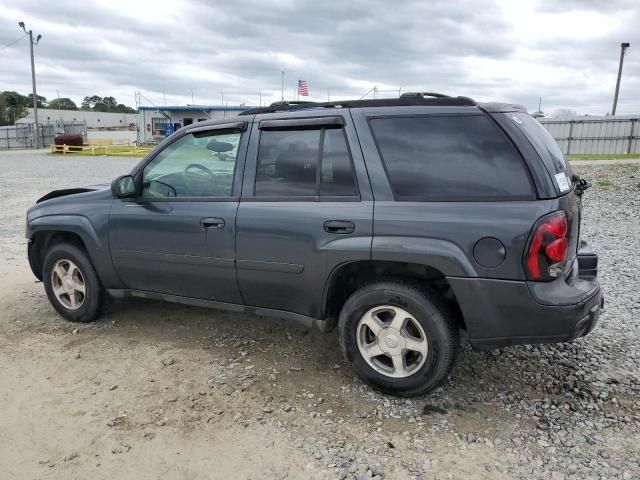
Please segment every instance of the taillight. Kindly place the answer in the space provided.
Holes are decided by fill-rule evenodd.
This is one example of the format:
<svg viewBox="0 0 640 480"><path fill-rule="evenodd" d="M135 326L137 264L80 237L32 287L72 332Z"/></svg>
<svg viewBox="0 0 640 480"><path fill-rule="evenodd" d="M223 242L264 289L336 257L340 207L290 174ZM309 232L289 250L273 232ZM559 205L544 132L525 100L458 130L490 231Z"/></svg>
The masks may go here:
<svg viewBox="0 0 640 480"><path fill-rule="evenodd" d="M561 272L567 257L568 243L567 235L568 231L567 215L562 211L558 211L541 218L535 225L525 259L525 268L528 278L532 280L550 280Z"/></svg>

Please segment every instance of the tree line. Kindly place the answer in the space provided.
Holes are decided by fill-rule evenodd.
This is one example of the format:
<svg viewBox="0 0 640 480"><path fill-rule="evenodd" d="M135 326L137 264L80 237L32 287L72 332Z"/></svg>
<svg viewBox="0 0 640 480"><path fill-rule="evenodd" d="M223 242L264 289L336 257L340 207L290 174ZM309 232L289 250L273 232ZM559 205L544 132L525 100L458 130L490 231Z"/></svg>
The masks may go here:
<svg viewBox="0 0 640 480"><path fill-rule="evenodd" d="M78 110L102 112L123 113L136 113L136 110L128 106L118 102L114 97L110 96L102 97L97 95L85 96L79 108L73 100L65 97L52 99L49 102L46 97L38 95L36 101L38 108L46 108L66 110ZM11 125L17 120L27 115L28 111L27 109L33 106L33 94L22 95L14 91L4 91L0 93L0 125Z"/></svg>

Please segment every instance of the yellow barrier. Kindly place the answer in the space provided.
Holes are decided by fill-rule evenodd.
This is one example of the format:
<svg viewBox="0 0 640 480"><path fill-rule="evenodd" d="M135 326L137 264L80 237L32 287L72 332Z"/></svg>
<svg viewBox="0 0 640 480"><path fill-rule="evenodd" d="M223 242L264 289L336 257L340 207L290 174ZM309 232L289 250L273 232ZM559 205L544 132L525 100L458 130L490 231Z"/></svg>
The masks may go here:
<svg viewBox="0 0 640 480"><path fill-rule="evenodd" d="M88 145L103 146L131 146L131 140L124 140L102 139L89 139L87 142Z"/></svg>
<svg viewBox="0 0 640 480"><path fill-rule="evenodd" d="M89 145L102 146L111 145L113 144L113 140L107 139L91 139L87 141L88 146Z"/></svg>
<svg viewBox="0 0 640 480"><path fill-rule="evenodd" d="M60 145L50 144L50 154L75 155L104 156L122 156L143 157L153 149L153 146L131 146L128 141L127 144L113 145L88 145L78 146Z"/></svg>

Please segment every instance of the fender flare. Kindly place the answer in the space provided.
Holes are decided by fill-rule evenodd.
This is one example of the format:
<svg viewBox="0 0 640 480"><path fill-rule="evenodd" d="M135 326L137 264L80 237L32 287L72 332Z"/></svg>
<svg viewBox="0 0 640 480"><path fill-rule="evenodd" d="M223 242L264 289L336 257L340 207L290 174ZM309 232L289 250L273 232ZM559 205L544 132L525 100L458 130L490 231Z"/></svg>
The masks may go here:
<svg viewBox="0 0 640 480"><path fill-rule="evenodd" d="M449 241L435 238L430 238L395 236L375 236L372 243L372 260L379 260L412 263L428 266L439 271L445 276L478 277L478 271L459 245Z"/></svg>
<svg viewBox="0 0 640 480"><path fill-rule="evenodd" d="M404 263L424 266L438 271L446 278L453 277L476 278L480 276L472 263L461 248L453 242L437 239L409 237L374 237L372 252L370 259L356 259L337 264L328 274L324 284L320 300L321 314L326 315L326 306L329 299L329 294L334 283L342 270L352 264L362 262L373 262Z"/></svg>
<svg viewBox="0 0 640 480"><path fill-rule="evenodd" d="M32 239L35 234L45 231L61 231L74 233L78 235L82 240L90 254L102 248L102 244L93 225L87 217L80 215L57 214L42 216L30 221L28 224L27 238Z"/></svg>
<svg viewBox="0 0 640 480"><path fill-rule="evenodd" d="M107 240L102 242L98 233L89 218L83 215L67 214L54 214L38 217L28 222L27 226L26 237L31 241L36 234L42 232L67 232L76 234L82 241L99 278L105 288L122 288L122 282L118 276L113 265Z"/></svg>

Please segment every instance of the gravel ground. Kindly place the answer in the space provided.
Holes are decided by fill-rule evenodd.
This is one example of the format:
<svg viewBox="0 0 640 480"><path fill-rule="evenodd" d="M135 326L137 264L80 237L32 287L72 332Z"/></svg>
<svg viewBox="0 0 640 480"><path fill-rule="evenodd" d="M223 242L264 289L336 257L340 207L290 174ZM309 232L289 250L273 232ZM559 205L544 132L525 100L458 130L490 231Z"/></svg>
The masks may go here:
<svg viewBox="0 0 640 480"><path fill-rule="evenodd" d="M335 334L324 335L281 321L146 301L112 303L103 319L91 325L76 326L60 320L48 303L41 284L34 282L24 258L24 211L39 196L52 189L107 181L133 166L138 159L87 157L57 158L26 152L0 152L0 258L0 363L0 402L0 472L7 478L251 478L598 479L640 479L640 358L638 351L640 304L638 297L640 259L640 168L636 165L574 165L575 170L595 184L586 192L582 235L600 255L600 279L606 294L606 309L597 328L589 336L569 344L515 347L491 352L475 352L465 345L450 379L432 394L409 400L380 395L357 380L340 356Z"/></svg>

